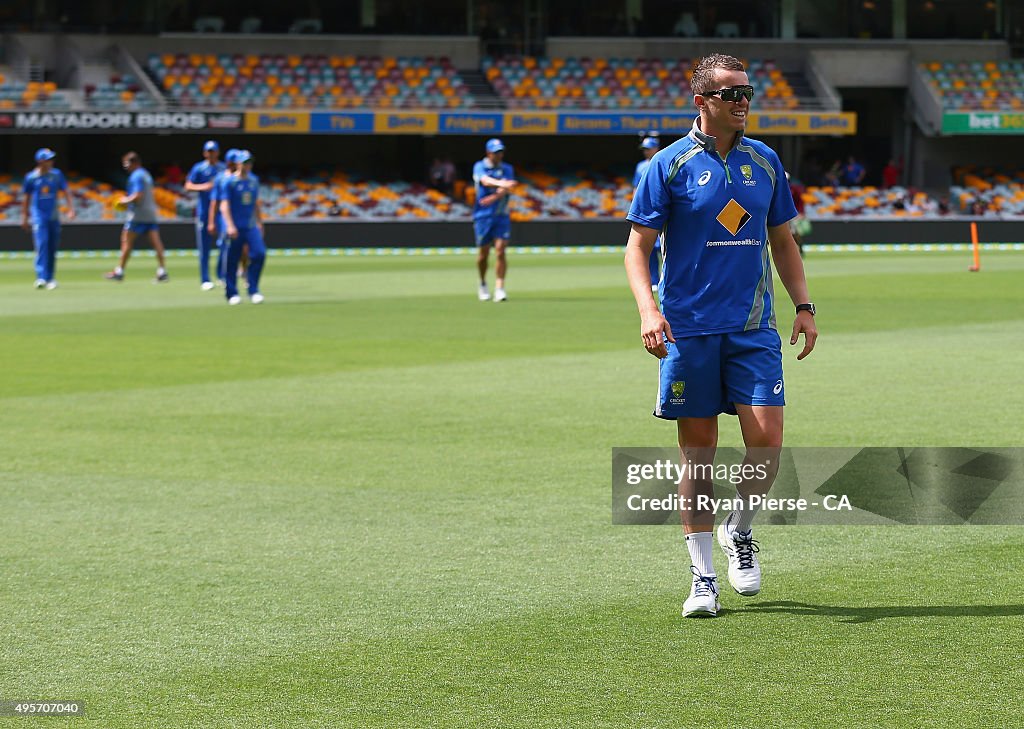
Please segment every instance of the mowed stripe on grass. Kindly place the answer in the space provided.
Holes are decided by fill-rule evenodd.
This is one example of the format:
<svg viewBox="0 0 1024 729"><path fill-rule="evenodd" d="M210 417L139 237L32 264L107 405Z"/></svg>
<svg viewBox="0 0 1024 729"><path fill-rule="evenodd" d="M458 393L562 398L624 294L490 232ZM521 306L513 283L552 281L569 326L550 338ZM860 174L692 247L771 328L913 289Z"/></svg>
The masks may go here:
<svg viewBox="0 0 1024 729"><path fill-rule="evenodd" d="M1021 651L1019 581L1005 579L1022 529L762 528L767 589L752 602L725 595L727 612L717 621L685 622L676 617L686 586L684 550L675 530L612 528L608 508L608 452L615 445L672 445L672 427L650 417L656 363L637 346L636 318L615 256L522 258L508 306L474 302L470 259L394 262L411 275L393 297L352 291L388 291L395 277L387 261L273 261L266 281L267 306L232 309L177 281L166 287L130 283L108 294L85 263L68 265L67 285L55 292L33 292L6 270L0 277L0 300L63 296L65 312L0 315L2 528L7 567L0 576L11 640L0 651L9 672L0 695L84 697L104 726L193 725L450 726L678 725L682 722L776 726L848 725L1013 722L1007 687L1021 675L1004 657ZM809 261L824 334L819 352L800 364L787 346L788 442L801 445L1020 445L1019 413L1024 317L1014 296L1018 256L995 259L983 276L968 276L955 256L889 256L874 267L845 276L836 257ZM723 422L723 443L738 443L734 422ZM912 260L947 270L907 273ZM103 309L106 296L124 296L122 309ZM951 305L934 316L939 291ZM966 693L966 676L987 677ZM885 260L902 270L886 276Z"/></svg>

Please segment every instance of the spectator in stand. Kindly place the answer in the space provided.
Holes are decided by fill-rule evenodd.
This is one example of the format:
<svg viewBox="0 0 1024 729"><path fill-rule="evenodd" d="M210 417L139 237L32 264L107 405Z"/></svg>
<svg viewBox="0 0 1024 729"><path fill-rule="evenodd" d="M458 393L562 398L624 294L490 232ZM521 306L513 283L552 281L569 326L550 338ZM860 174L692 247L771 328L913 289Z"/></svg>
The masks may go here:
<svg viewBox="0 0 1024 729"><path fill-rule="evenodd" d="M894 159L890 159L882 171L882 188L890 188L898 185L902 174L902 164L898 164Z"/></svg>
<svg viewBox="0 0 1024 729"><path fill-rule="evenodd" d="M855 156L850 155L847 163L842 169L842 183L848 186L860 186L866 174L866 169L856 160Z"/></svg>
<svg viewBox="0 0 1024 729"><path fill-rule="evenodd" d="M184 173L177 161L173 161L164 169L164 174L167 184L174 186L181 185L184 178Z"/></svg>
<svg viewBox="0 0 1024 729"><path fill-rule="evenodd" d="M442 177L442 185L441 192L450 197L454 194L454 185L457 173L455 165L450 157L446 156L441 159Z"/></svg>
<svg viewBox="0 0 1024 729"><path fill-rule="evenodd" d="M431 187L439 191L442 189L443 167L440 158L435 157L432 162L428 172L428 179Z"/></svg>
<svg viewBox="0 0 1024 729"><path fill-rule="evenodd" d="M840 185L840 178L843 168L840 160L835 160L829 169L823 174L823 180L826 186L836 187Z"/></svg>

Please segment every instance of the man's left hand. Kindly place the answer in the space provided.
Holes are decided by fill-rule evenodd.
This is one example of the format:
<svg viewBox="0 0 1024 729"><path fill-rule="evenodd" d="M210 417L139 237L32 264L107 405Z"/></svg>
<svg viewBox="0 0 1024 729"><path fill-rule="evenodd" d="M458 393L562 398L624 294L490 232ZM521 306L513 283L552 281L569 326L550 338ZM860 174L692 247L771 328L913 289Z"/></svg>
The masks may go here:
<svg viewBox="0 0 1024 729"><path fill-rule="evenodd" d="M794 322L790 345L795 345L801 332L805 335L805 344L801 353L797 356L797 360L801 360L811 353L814 348L818 333L813 315L808 311L799 311Z"/></svg>

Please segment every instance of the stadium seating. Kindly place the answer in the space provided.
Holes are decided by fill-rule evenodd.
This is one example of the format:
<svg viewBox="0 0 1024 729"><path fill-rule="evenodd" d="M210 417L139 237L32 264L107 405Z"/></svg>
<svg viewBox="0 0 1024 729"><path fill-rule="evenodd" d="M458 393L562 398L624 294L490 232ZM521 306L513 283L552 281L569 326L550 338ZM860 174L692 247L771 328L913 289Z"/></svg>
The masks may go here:
<svg viewBox="0 0 1024 729"><path fill-rule="evenodd" d="M694 63L689 59L648 59L588 58L484 57L482 65L485 76L509 108L577 108L584 109L689 108L693 105L690 81ZM766 109L798 109L802 101L795 95L791 79L770 60L752 60L747 63L749 77L756 90L755 107Z"/></svg>
<svg viewBox="0 0 1024 729"><path fill-rule="evenodd" d="M151 109L157 106L156 100L141 88L136 78L128 74L122 76L116 74L111 76L108 83L96 84L86 84L83 89L83 93L86 103L92 108L124 108L132 110L140 110Z"/></svg>
<svg viewBox="0 0 1024 729"><path fill-rule="evenodd" d="M873 217L884 216L907 217L926 217L938 215L939 209L938 201L923 192L901 187L882 189L870 186L863 187L808 187L803 196L806 217L814 219L823 219L839 216L854 216Z"/></svg>
<svg viewBox="0 0 1024 729"><path fill-rule="evenodd" d="M30 108L44 110L62 110L70 108L70 104L64 93L58 90L54 82L23 82L10 78L0 71L0 109Z"/></svg>
<svg viewBox="0 0 1024 729"><path fill-rule="evenodd" d="M956 168L954 172L954 184L951 188L951 199L954 209L958 212L980 215L1024 215L1024 170L1004 171L988 168L981 169L971 166Z"/></svg>
<svg viewBox="0 0 1024 729"><path fill-rule="evenodd" d="M1024 109L1024 60L1016 59L1002 62L986 61L931 62L919 64L919 69L926 81L939 96L944 110L1007 110L1011 111Z"/></svg>
<svg viewBox="0 0 1024 729"><path fill-rule="evenodd" d="M285 109L293 108L444 108L473 107L474 99L448 58L418 57L409 58L308 55L182 54L150 55L145 67L171 100L183 107L213 106L218 107Z"/></svg>

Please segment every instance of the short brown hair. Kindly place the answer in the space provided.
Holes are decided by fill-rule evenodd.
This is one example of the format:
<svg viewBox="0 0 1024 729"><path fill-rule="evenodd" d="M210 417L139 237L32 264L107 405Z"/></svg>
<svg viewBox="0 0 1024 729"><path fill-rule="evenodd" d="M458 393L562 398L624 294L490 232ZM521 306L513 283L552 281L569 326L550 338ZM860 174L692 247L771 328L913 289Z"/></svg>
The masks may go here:
<svg viewBox="0 0 1024 729"><path fill-rule="evenodd" d="M702 95L714 89L715 82L714 73L716 69L720 69L732 71L746 71L740 60L732 56L721 54L712 54L701 59L695 68L691 80L691 89L695 95Z"/></svg>

